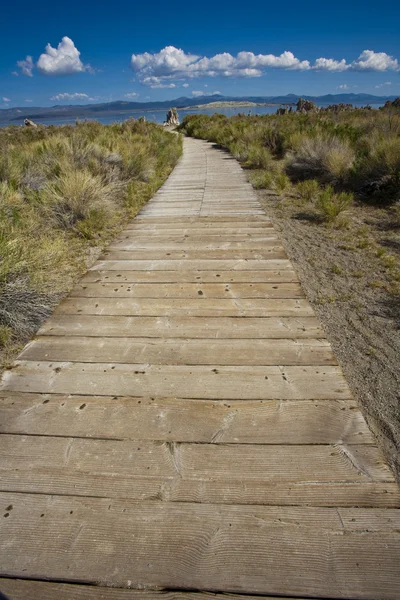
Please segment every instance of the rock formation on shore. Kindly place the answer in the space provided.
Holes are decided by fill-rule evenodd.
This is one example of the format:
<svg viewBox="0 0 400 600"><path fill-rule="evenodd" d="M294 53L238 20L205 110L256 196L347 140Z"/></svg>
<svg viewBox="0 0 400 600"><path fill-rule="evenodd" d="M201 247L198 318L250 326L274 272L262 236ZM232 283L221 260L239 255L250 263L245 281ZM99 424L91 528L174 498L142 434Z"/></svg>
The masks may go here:
<svg viewBox="0 0 400 600"><path fill-rule="evenodd" d="M166 121L164 122L164 126L178 126L179 124L179 120L178 113L176 108L172 108L168 110L166 117Z"/></svg>
<svg viewBox="0 0 400 600"><path fill-rule="evenodd" d="M320 110L319 109L315 103L309 100L306 100L302 98L299 98L298 103L297 101L296 108L297 112L304 113L313 112L317 112Z"/></svg>
<svg viewBox="0 0 400 600"><path fill-rule="evenodd" d="M392 101L388 100L385 104L383 108L385 109L390 108L400 108L400 97L399 97Z"/></svg>
<svg viewBox="0 0 400 600"><path fill-rule="evenodd" d="M32 121L33 120L25 119L24 122L25 126L30 127L37 128L37 124Z"/></svg>

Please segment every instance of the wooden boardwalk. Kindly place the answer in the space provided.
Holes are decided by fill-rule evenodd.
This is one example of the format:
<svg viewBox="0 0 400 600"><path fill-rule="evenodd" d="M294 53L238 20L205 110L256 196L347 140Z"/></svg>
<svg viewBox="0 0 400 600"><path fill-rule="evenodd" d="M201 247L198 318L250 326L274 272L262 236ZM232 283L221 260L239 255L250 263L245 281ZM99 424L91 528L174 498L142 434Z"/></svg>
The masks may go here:
<svg viewBox="0 0 400 600"><path fill-rule="evenodd" d="M400 492L356 404L274 228L236 161L205 142L187 139L183 159L163 187L76 286L4 376L1 397L1 543L0 591L12 600L203 600L256 597L400 599Z"/></svg>

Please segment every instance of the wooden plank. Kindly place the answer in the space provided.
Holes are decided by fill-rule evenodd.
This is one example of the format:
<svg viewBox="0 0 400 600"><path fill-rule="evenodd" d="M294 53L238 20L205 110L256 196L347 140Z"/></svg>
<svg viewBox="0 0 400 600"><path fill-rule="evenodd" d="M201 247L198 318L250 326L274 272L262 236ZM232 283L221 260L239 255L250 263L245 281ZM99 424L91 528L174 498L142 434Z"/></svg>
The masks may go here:
<svg viewBox="0 0 400 600"><path fill-rule="evenodd" d="M271 222L271 218L264 214L260 215L248 215L236 214L217 216L207 216L185 217L172 217L168 216L159 218L144 217L140 212L135 218L135 222L157 223L161 222L165 223L218 223L223 222L227 223L248 222L253 222L257 223L266 222Z"/></svg>
<svg viewBox="0 0 400 600"><path fill-rule="evenodd" d="M178 248L172 248L170 245L162 244L163 248L153 249L149 247L148 249L126 250L108 250L101 255L99 260L112 260L116 261L120 260L139 261L159 261L163 260L176 262L183 259L186 261L210 260L223 261L228 260L232 261L263 260L267 261L272 260L285 260L287 256L283 248L261 248L232 250L226 249L210 249L205 247L204 249L191 250L185 246Z"/></svg>
<svg viewBox="0 0 400 600"><path fill-rule="evenodd" d="M245 229L223 228L216 229L207 228L160 229L137 229L125 230L113 240L113 242L139 240L172 241L174 239L179 241L182 239L189 241L202 241L206 238L211 241L251 241L263 239L270 241L280 242L281 241L275 230L270 227L266 228L249 228Z"/></svg>
<svg viewBox="0 0 400 600"><path fill-rule="evenodd" d="M73 474L85 477L88 473L111 480L114 475L122 475L131 479L132 486L136 477L193 480L220 480L229 486L230 481L242 481L253 480L266 483L325 482L335 481L346 482L394 482L394 478L378 449L372 445L290 445L181 443L156 441L79 438L2 434L0 438L1 474L1 490L48 493L60 493L53 486L53 480L60 475L66 478L62 494L73 494L74 490L69 488L68 475ZM93 495L89 489L86 495Z"/></svg>
<svg viewBox="0 0 400 600"><path fill-rule="evenodd" d="M15 366L3 374L3 389L12 391L25 392L101 395L170 396L185 398L216 399L351 399L351 394L340 368L332 366L314 367L305 367L291 366L286 367L270 366L263 367L191 366L155 365L140 364L84 363L16 361Z"/></svg>
<svg viewBox="0 0 400 600"><path fill-rule="evenodd" d="M174 223L170 222L166 223L162 220L158 223L147 223L148 219L136 220L130 222L125 230L128 234L139 233L156 233L162 235L169 233L179 233L183 232L188 233L192 232L197 233L212 233L216 231L223 233L233 232L250 233L254 230L259 233L266 232L275 231L274 227L271 221L250 221L242 223L236 221L232 223L232 221L210 221L206 224L199 219L193 219L193 222L183 223L179 219Z"/></svg>
<svg viewBox="0 0 400 600"><path fill-rule="evenodd" d="M320 400L286 401L213 401L171 398L148 398L20 394L3 392L0 398L0 432L36 435L58 435L70 437L89 437L219 443L258 444L374 444L375 440L368 428L355 402L351 400L341 401Z"/></svg>
<svg viewBox="0 0 400 600"><path fill-rule="evenodd" d="M293 267L289 260L285 259L267 260L228 260L215 260L199 259L197 260L101 260L96 262L90 270L116 270L120 271L125 270L143 270L147 271L158 270L166 271L171 270L189 270L196 271L200 270L225 271L252 271L256 270L260 271L271 270L292 270Z"/></svg>
<svg viewBox="0 0 400 600"><path fill-rule="evenodd" d="M219 222L201 223L197 222L189 223L166 223L162 222L154 224L133 220L126 228L123 233L130 235L148 233L152 235L187 234L213 234L218 232L222 235L226 235L233 233L250 234L254 232L259 234L273 232L275 231L272 222L264 221L259 223L255 222L240 223L224 222Z"/></svg>
<svg viewBox="0 0 400 600"><path fill-rule="evenodd" d="M291 283L298 282L298 278L294 270L258 271L223 271L220 273L209 271L188 271L183 271L88 271L80 281L82 283L89 282L94 283L103 282L118 282L122 281L130 283L174 283L178 282L195 283L210 283L219 281L222 283Z"/></svg>
<svg viewBox="0 0 400 600"><path fill-rule="evenodd" d="M47 489L58 495L120 499L125 498L140 502L144 501L181 502L192 502L206 504L280 506L364 507L399 508L400 502L400 492L396 483L389 481L304 481L290 482L273 480L241 479L205 478L185 479L180 477L170 478L163 476L111 474L80 472L62 468L37 469L34 473L26 467L11 471L0 471L2 476L0 489L21 493L44 493Z"/></svg>
<svg viewBox="0 0 400 600"><path fill-rule="evenodd" d="M55 314L117 315L132 316L184 316L261 317L276 316L285 317L298 316L302 317L315 315L307 299L235 299L203 298L199 296L198 298L117 298L78 298L68 297L55 309Z"/></svg>
<svg viewBox="0 0 400 600"><path fill-rule="evenodd" d="M20 355L21 360L47 360L95 363L96 362L131 363L136 364L142 362L151 364L192 365L332 365L337 364L329 343L324 340L303 339L299 340L237 340L167 339L129 338L119 337L103 339L99 337L59 337L43 336L28 343Z"/></svg>
<svg viewBox="0 0 400 600"><path fill-rule="evenodd" d="M79 581L126 586L129 580L132 587L212 590L237 593L347 598L394 600L400 598L400 573L398 566L400 558L399 511L374 509L364 510L293 507L260 507L163 503L136 503L128 500L88 499L39 495L1 494L3 507L11 507L8 517L0 520L3 557L1 571L9 576L22 577L28 572L37 578Z"/></svg>
<svg viewBox="0 0 400 600"><path fill-rule="evenodd" d="M104 283L80 283L75 286L70 293L70 297L84 297L93 298L106 297L113 298L117 297L163 298L197 298L201 297L208 298L233 298L237 299L250 298L304 298L305 296L299 283L247 283L243 284L231 283L214 283L204 284L194 283L142 284Z"/></svg>
<svg viewBox="0 0 400 600"><path fill-rule="evenodd" d="M272 258L286 258L282 256L283 250L283 246L275 240L269 242L247 241L242 242L228 241L223 240L215 242L210 241L198 242L185 239L182 241L156 241L147 238L147 240L137 240L133 243L120 243L109 245L110 253L116 250L124 250L131 251L143 249L152 250L168 251L185 249L187 252L200 253L206 250L215 251L240 250L247 251L251 249L268 251Z"/></svg>
<svg viewBox="0 0 400 600"><path fill-rule="evenodd" d="M221 339L290 339L325 338L324 332L316 316L308 317L274 317L256 318L248 317L244 318L228 317L135 317L91 315L67 315L59 314L51 317L40 329L38 334L51 336L64 335L72 336L109 337L121 336L125 337L174 338Z"/></svg>
<svg viewBox="0 0 400 600"><path fill-rule="evenodd" d="M274 231L269 230L267 234L263 232L260 234L242 234L233 232L223 235L218 230L215 234L205 233L196 234L194 233L182 233L172 234L168 232L164 234L159 233L155 234L146 232L142 234L135 232L129 235L126 231L112 242L110 248L116 248L135 249L138 245L145 244L147 246L152 243L157 244L164 242L170 244L184 244L190 246L200 245L202 247L206 244L224 244L240 243L244 245L258 243L260 248L265 247L271 247L281 242Z"/></svg>
<svg viewBox="0 0 400 600"><path fill-rule="evenodd" d="M0 578L0 592L11 600L260 600L263 596L255 596L231 594L220 594L201 592L193 592L137 590L124 588L113 588L100 586L56 583L45 581ZM282 600L279 598L268 596L268 600Z"/></svg>

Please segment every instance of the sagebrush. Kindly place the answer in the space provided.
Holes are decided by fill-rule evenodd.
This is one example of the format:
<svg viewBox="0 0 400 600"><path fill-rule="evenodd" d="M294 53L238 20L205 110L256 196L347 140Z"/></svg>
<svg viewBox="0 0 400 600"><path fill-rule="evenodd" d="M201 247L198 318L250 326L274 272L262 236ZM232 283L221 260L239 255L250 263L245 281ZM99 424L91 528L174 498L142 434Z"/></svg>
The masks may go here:
<svg viewBox="0 0 400 600"><path fill-rule="evenodd" d="M34 332L58 300L86 268L92 247L104 244L136 213L164 181L176 163L182 151L181 136L168 133L156 124L139 122L132 119L120 124L102 125L97 122L79 123L75 126L27 128L13 126L0 129L0 348L25 339Z"/></svg>

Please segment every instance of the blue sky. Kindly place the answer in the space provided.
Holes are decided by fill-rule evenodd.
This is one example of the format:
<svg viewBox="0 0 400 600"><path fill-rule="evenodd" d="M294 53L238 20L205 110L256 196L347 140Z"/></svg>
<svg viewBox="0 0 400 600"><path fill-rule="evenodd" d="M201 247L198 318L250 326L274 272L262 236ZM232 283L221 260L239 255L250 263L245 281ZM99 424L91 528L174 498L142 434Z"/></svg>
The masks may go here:
<svg viewBox="0 0 400 600"><path fill-rule="evenodd" d="M67 3L43 1L39 3L23 1L2 6L2 51L0 55L0 107L31 106L111 101L119 99L144 101L157 100L219 92L225 95L278 95L290 93L315 95L344 92L363 92L381 95L400 95L400 2L382 4L368 0L340 0L324 3L316 0L272 2L256 0L238 3L222 0L197 3L169 1L136 2L93 0L71 0Z"/></svg>

